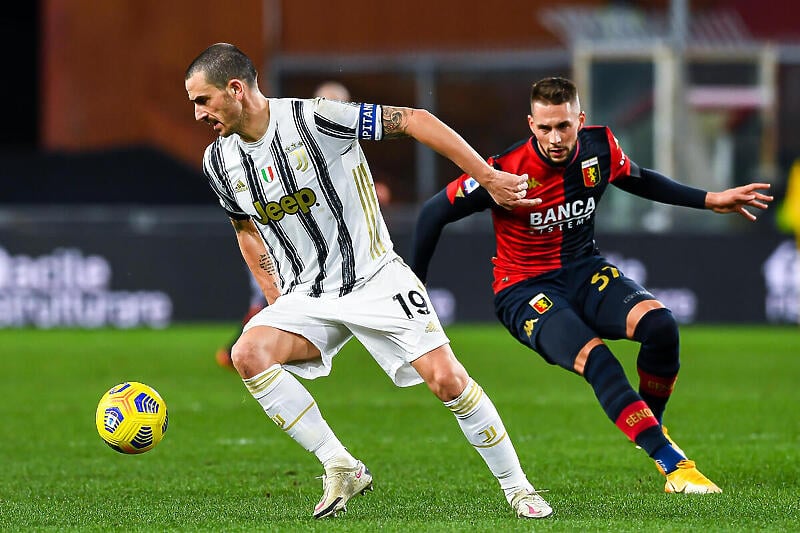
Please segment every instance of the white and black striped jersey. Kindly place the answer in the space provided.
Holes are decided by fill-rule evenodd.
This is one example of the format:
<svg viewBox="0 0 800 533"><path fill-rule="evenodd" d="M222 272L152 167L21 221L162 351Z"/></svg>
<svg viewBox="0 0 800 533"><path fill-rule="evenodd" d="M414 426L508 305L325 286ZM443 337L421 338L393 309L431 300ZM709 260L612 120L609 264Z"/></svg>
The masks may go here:
<svg viewBox="0 0 800 533"><path fill-rule="evenodd" d="M359 143L359 139L381 140L382 134L380 106L373 104L344 103L325 99L281 99L269 98L270 122L266 134L258 142L246 143L236 134L215 140L204 152L203 170L223 207L233 219L251 218L255 223L277 267L283 293L302 292L314 296L347 294L360 282L372 276L384 263L396 257L391 240L379 207L370 170Z"/></svg>

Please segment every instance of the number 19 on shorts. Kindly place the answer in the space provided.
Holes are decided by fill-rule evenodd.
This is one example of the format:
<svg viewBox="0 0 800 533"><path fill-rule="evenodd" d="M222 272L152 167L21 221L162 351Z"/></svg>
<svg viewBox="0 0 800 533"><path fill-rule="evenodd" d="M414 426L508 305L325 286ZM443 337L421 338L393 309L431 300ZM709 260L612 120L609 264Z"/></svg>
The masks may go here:
<svg viewBox="0 0 800 533"><path fill-rule="evenodd" d="M428 302L423 294L415 290L411 290L405 295L398 293L394 295L392 299L398 302L406 316L410 319L414 318L415 314L424 315L430 314L430 307Z"/></svg>

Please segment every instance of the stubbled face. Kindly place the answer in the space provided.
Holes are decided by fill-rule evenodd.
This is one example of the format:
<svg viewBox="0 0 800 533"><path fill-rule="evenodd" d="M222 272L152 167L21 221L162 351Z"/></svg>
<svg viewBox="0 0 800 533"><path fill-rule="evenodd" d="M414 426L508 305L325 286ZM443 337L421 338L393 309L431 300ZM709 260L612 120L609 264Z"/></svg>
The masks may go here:
<svg viewBox="0 0 800 533"><path fill-rule="evenodd" d="M195 120L209 124L219 136L224 137L239 132L243 117L241 102L234 97L234 90L231 86L233 79L224 90L207 83L204 73L198 71L185 81L185 87L190 101L194 104Z"/></svg>
<svg viewBox="0 0 800 533"><path fill-rule="evenodd" d="M553 163L565 163L576 147L578 133L583 126L585 119L584 113L580 111L579 105L572 103L565 103L556 105L536 100L531 107L531 113L528 117L528 123L542 153Z"/></svg>

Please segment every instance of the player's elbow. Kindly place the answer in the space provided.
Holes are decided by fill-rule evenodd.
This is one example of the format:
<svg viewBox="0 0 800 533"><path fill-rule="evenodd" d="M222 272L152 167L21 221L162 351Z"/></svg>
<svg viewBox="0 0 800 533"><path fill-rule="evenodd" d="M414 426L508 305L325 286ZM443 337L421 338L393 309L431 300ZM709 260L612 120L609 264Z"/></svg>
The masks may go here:
<svg viewBox="0 0 800 533"><path fill-rule="evenodd" d="M415 117L419 121L423 121L436 120L436 117L429 111L425 109L421 108L410 108L410 114Z"/></svg>
<svg viewBox="0 0 800 533"><path fill-rule="evenodd" d="M420 134L423 134L429 130L431 124L439 121L432 113L424 109L418 108L407 108L407 121L405 130L407 135L416 139L420 139Z"/></svg>

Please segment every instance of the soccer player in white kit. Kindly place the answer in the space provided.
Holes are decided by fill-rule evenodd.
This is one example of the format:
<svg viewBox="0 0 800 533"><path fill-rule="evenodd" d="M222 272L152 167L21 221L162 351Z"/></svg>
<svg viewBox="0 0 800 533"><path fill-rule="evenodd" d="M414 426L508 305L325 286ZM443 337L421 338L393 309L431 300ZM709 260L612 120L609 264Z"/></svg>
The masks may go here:
<svg viewBox="0 0 800 533"><path fill-rule="evenodd" d="M186 70L185 86L197 120L209 124L219 136L205 151L202 168L233 224L242 254L270 304L247 323L232 351L232 360L246 387L268 415L288 435L319 459L324 468L323 495L312 515L318 519L344 511L349 498L372 489L372 477L366 466L347 451L323 418L314 399L294 375L309 379L329 374L334 356L349 339L356 336L397 386L405 387L423 382L453 412L465 436L487 464L517 516L525 518L544 518L553 512L525 476L512 443L492 402L456 359L423 285L395 252L379 208L371 175L358 141L413 137L445 156L474 177L502 206L536 205L540 200L525 200L527 178L495 170L455 132L425 110L314 99L269 99L258 90L256 69L246 55L230 43L215 43L200 54Z"/></svg>

